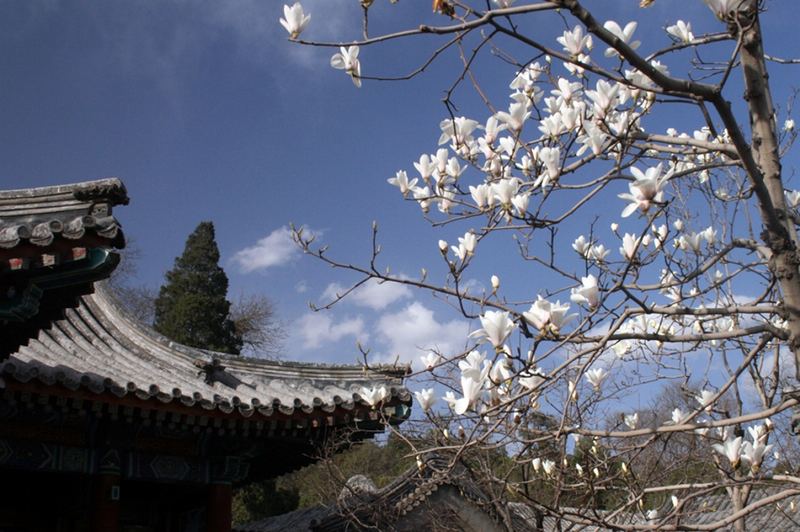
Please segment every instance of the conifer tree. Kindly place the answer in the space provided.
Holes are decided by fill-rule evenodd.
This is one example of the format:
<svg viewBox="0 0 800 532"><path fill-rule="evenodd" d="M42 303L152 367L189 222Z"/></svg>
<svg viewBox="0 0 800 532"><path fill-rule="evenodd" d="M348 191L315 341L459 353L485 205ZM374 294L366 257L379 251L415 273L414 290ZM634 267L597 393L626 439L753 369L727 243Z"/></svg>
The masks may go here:
<svg viewBox="0 0 800 532"><path fill-rule="evenodd" d="M218 264L220 255L216 241L213 223L208 220L200 223L187 240L183 254L176 258L174 267L166 275L166 282L161 287L155 303L155 329L173 340L189 346L235 354L241 352L242 338L236 333L235 326L229 315L231 303L227 299L228 279L224 271Z"/></svg>

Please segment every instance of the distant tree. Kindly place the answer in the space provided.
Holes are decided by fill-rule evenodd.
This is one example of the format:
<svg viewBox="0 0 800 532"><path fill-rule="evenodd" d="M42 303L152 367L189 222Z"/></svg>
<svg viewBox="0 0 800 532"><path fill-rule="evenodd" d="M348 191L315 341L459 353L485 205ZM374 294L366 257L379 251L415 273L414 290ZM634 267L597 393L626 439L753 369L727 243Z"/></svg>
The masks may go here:
<svg viewBox="0 0 800 532"><path fill-rule="evenodd" d="M176 258L174 268L166 273L166 282L161 288L155 302L155 329L171 339L189 346L235 354L241 351L243 343L230 316L231 304L227 299L228 279L219 263L220 253L216 243L213 222L205 221L200 223L187 240L183 254Z"/></svg>
<svg viewBox="0 0 800 532"><path fill-rule="evenodd" d="M282 343L286 336L285 330L276 316L275 308L271 300L262 294L240 294L238 298L231 303L230 318L234 323L236 333L241 338L243 345L242 351L246 354L275 357L279 357Z"/></svg>

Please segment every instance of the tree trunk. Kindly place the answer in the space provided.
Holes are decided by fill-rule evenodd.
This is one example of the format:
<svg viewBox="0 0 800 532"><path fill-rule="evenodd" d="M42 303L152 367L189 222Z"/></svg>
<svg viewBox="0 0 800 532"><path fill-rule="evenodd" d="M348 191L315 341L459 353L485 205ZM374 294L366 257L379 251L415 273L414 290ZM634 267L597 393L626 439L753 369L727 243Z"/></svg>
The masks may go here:
<svg viewBox="0 0 800 532"><path fill-rule="evenodd" d="M764 187L768 194L769 203L765 205L765 198L758 196L765 228L761 237L772 253L768 264L780 284L789 332L789 345L795 357L795 374L800 377L800 278L798 271L797 233L791 218L787 216L775 115L763 47L763 41L757 7L757 2L753 0L742 34L741 62L745 84L745 94L750 116L752 154L757 166L758 174L749 171L754 187Z"/></svg>

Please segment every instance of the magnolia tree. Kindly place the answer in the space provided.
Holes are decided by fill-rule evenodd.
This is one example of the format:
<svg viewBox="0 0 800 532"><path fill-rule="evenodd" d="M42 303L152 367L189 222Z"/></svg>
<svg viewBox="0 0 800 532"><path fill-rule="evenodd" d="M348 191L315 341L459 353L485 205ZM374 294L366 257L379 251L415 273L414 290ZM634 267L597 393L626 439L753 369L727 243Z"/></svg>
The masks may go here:
<svg viewBox="0 0 800 532"><path fill-rule="evenodd" d="M388 180L435 225L462 226L464 233L456 242L437 242L446 268L443 278L397 279L373 262L362 267L334 259L300 230L294 236L308 254L360 275L353 289L370 280L405 283L450 299L476 326L463 352L430 352L418 372L417 406L435 426L430 440L408 439L411 453L449 452L454 461L490 449L503 459L502 473L487 467L486 480L500 499L520 500L562 520L625 529L715 529L726 525L745 531L747 515L755 511L793 511L800 484L791 455L778 449L800 395L792 391L800 369L800 259L796 227L800 192L789 189L781 164L796 136L789 96L779 113L768 79L770 62L797 63L765 53L763 34L767 2L752 0L706 0L712 32L699 34L688 20L669 20L660 34L637 35L637 22L607 20L608 3L571 0L434 0L433 8L443 22L375 36L367 33L369 12L382 3L362 0L364 35L359 41L344 43L303 41L301 33L312 20L299 3L285 7L281 23L298 44L336 48L329 64L349 75L356 87L377 78L358 51L390 41L434 34L444 40L414 75L452 47L463 62L445 101L439 145ZM491 277L491 289L477 295L464 288L487 240L514 238L531 288L524 294L507 294L498 275ZM470 83L486 106L473 116L459 116L448 96L462 83ZM514 68L509 79L481 78L476 58L489 52ZM710 496L728 495L730 512L695 525ZM625 408L636 397L653 397L654 408ZM379 407L386 392L365 389L365 399ZM490 101L498 83L509 90L505 101ZM516 259L504 256L498 268ZM645 18L651 11L630 9Z"/></svg>

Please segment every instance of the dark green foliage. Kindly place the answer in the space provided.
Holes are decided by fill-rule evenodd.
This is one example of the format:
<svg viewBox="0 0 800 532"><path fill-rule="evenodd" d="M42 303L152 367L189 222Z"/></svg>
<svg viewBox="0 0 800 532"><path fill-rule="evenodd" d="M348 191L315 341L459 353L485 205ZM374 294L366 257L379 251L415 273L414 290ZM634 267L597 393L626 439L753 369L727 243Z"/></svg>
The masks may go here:
<svg viewBox="0 0 800 532"><path fill-rule="evenodd" d="M235 524L241 524L290 511L296 508L302 508L316 505L333 503L350 477L361 473L374 482L378 488L383 487L415 464L415 459L406 455L410 448L399 438L390 436L385 444L379 445L371 441L354 444L349 448L317 463L270 481L252 483L242 487L236 491L233 504L234 513L233 517Z"/></svg>
<svg viewBox="0 0 800 532"><path fill-rule="evenodd" d="M228 279L224 271L218 264L220 255L215 239L214 228L212 222L201 222L187 240L183 254L176 258L174 267L166 275L166 282L161 288L155 303L155 329L175 341L189 346L235 354L240 352L243 340L236 332L234 324L229 315L231 303L227 299Z"/></svg>
<svg viewBox="0 0 800 532"><path fill-rule="evenodd" d="M277 486L275 478L250 484L238 490L233 501L232 512L233 522L240 524L290 512L297 508L300 496L296 487L285 488Z"/></svg>

